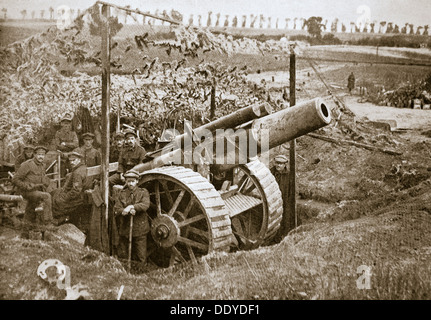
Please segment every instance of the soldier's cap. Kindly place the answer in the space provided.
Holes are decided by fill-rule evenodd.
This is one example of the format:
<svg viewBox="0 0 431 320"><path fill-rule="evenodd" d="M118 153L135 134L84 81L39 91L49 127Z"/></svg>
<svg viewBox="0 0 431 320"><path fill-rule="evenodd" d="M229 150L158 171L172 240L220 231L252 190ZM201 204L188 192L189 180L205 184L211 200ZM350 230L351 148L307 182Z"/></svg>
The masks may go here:
<svg viewBox="0 0 431 320"><path fill-rule="evenodd" d="M31 144L25 144L23 147L24 150L28 149L29 150L33 150L36 148Z"/></svg>
<svg viewBox="0 0 431 320"><path fill-rule="evenodd" d="M80 153L76 151L71 151L73 152L70 152L67 154L68 158L74 157L83 158L84 156Z"/></svg>
<svg viewBox="0 0 431 320"><path fill-rule="evenodd" d="M274 159L274 161L280 163L284 163L288 162L288 158L284 155L277 155Z"/></svg>
<svg viewBox="0 0 431 320"><path fill-rule="evenodd" d="M139 175L140 176L138 171L132 169L132 170L127 171L124 175L124 178L132 178L139 179Z"/></svg>
<svg viewBox="0 0 431 320"><path fill-rule="evenodd" d="M67 121L71 122L73 118L72 117L70 114L65 114L60 120L60 122Z"/></svg>
<svg viewBox="0 0 431 320"><path fill-rule="evenodd" d="M90 138L90 139L94 139L95 135L93 133L89 132L82 134L83 139Z"/></svg>
<svg viewBox="0 0 431 320"><path fill-rule="evenodd" d="M136 137L137 137L137 135L135 131L128 129L124 131L124 134L126 138L128 134L129 136L130 134Z"/></svg>
<svg viewBox="0 0 431 320"><path fill-rule="evenodd" d="M36 145L38 146L35 146L33 150L35 153L39 150L45 150L43 151L48 152L48 148L44 147L46 146L40 145Z"/></svg>
<svg viewBox="0 0 431 320"><path fill-rule="evenodd" d="M125 138L125 134L122 132L116 132L113 137L115 138L113 139L117 139L121 138L123 139Z"/></svg>

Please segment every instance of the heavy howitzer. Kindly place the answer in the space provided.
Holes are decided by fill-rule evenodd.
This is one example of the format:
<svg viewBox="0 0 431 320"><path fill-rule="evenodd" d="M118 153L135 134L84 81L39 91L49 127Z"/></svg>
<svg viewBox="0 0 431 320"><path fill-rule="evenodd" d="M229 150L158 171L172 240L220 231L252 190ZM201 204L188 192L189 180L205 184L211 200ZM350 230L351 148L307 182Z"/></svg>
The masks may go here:
<svg viewBox="0 0 431 320"><path fill-rule="evenodd" d="M325 126L331 122L330 111L322 100L317 98L277 112L269 114L266 104L246 108L239 110L243 116L232 114L194 130L186 126L185 133L176 137L165 147L150 154L151 159L133 168L141 173L139 185L150 192L150 207L147 211L151 226L151 237L149 237L149 254L152 260L161 266L168 266L178 261L194 260L213 251L228 250L233 247L241 249L250 249L271 241L279 229L283 213L282 196L278 185L268 166L259 160L259 156L268 155L270 149Z"/></svg>
<svg viewBox="0 0 431 320"><path fill-rule="evenodd" d="M223 121L219 121L218 125L212 125L210 130L200 127L193 130L186 127L186 133L174 139L172 144L152 154L153 159L133 168L141 173L140 186L149 190L151 203L148 213L151 220L151 238L156 249L151 257L161 265L168 266L176 261L193 260L214 250L229 250L232 246L242 249L254 248L273 239L280 227L283 212L281 191L274 177L267 166L257 157L272 148L325 126L331 122L330 111L321 99L313 99L297 106L259 117L251 121L232 122L230 127L223 126ZM224 147L221 156L216 147L221 140ZM232 130L217 130L223 128Z"/></svg>

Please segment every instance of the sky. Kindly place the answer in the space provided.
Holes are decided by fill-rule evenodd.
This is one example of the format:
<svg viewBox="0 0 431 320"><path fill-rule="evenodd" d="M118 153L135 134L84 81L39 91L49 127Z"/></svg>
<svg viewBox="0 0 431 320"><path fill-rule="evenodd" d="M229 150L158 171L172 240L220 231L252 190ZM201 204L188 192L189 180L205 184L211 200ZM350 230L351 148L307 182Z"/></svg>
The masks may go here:
<svg viewBox="0 0 431 320"><path fill-rule="evenodd" d="M143 11L154 13L156 9L169 11L173 8L183 14L186 19L192 14L196 15L201 14L206 19L208 11L221 14L224 22L225 15L237 15L239 19L244 14L249 16L250 14L270 16L274 19L279 18L284 22L284 18L308 18L312 16L320 16L331 21L337 17L343 22L355 22L359 19L368 17L372 21L391 21L401 26L408 22L417 25L431 25L431 0L106 0L106 2L124 6L129 5L133 8L138 8ZM94 4L96 0L0 0L0 8L8 8L8 16L18 18L22 17L19 12L25 8L28 12L35 10L38 16L42 9L48 10L51 6L55 9L63 5L67 6L73 9L84 9Z"/></svg>

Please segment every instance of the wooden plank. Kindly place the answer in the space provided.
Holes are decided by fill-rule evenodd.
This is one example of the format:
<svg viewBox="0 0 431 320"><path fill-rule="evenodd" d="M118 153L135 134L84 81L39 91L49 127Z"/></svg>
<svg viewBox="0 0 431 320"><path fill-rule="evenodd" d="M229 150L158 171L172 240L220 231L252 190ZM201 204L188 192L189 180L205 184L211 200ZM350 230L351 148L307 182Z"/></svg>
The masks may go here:
<svg viewBox="0 0 431 320"><path fill-rule="evenodd" d="M93 176L98 175L102 172L101 170L101 166L99 165L100 166L87 167L87 176ZM109 164L109 172L114 172L118 170L118 162L114 162Z"/></svg>

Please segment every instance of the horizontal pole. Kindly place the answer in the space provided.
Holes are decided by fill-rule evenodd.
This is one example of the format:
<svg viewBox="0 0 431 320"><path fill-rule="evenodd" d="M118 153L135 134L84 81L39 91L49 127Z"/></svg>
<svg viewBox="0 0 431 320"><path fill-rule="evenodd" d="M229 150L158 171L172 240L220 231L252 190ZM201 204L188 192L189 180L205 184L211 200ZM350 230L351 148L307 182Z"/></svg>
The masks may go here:
<svg viewBox="0 0 431 320"><path fill-rule="evenodd" d="M95 3L99 4L109 6L117 9L126 11L130 13L136 13L145 16L153 18L159 20L171 23L171 24L180 25L183 23L181 22L170 19L157 16L147 13L141 11L137 9L132 9L125 7L116 5L102 1L98 1Z"/></svg>

